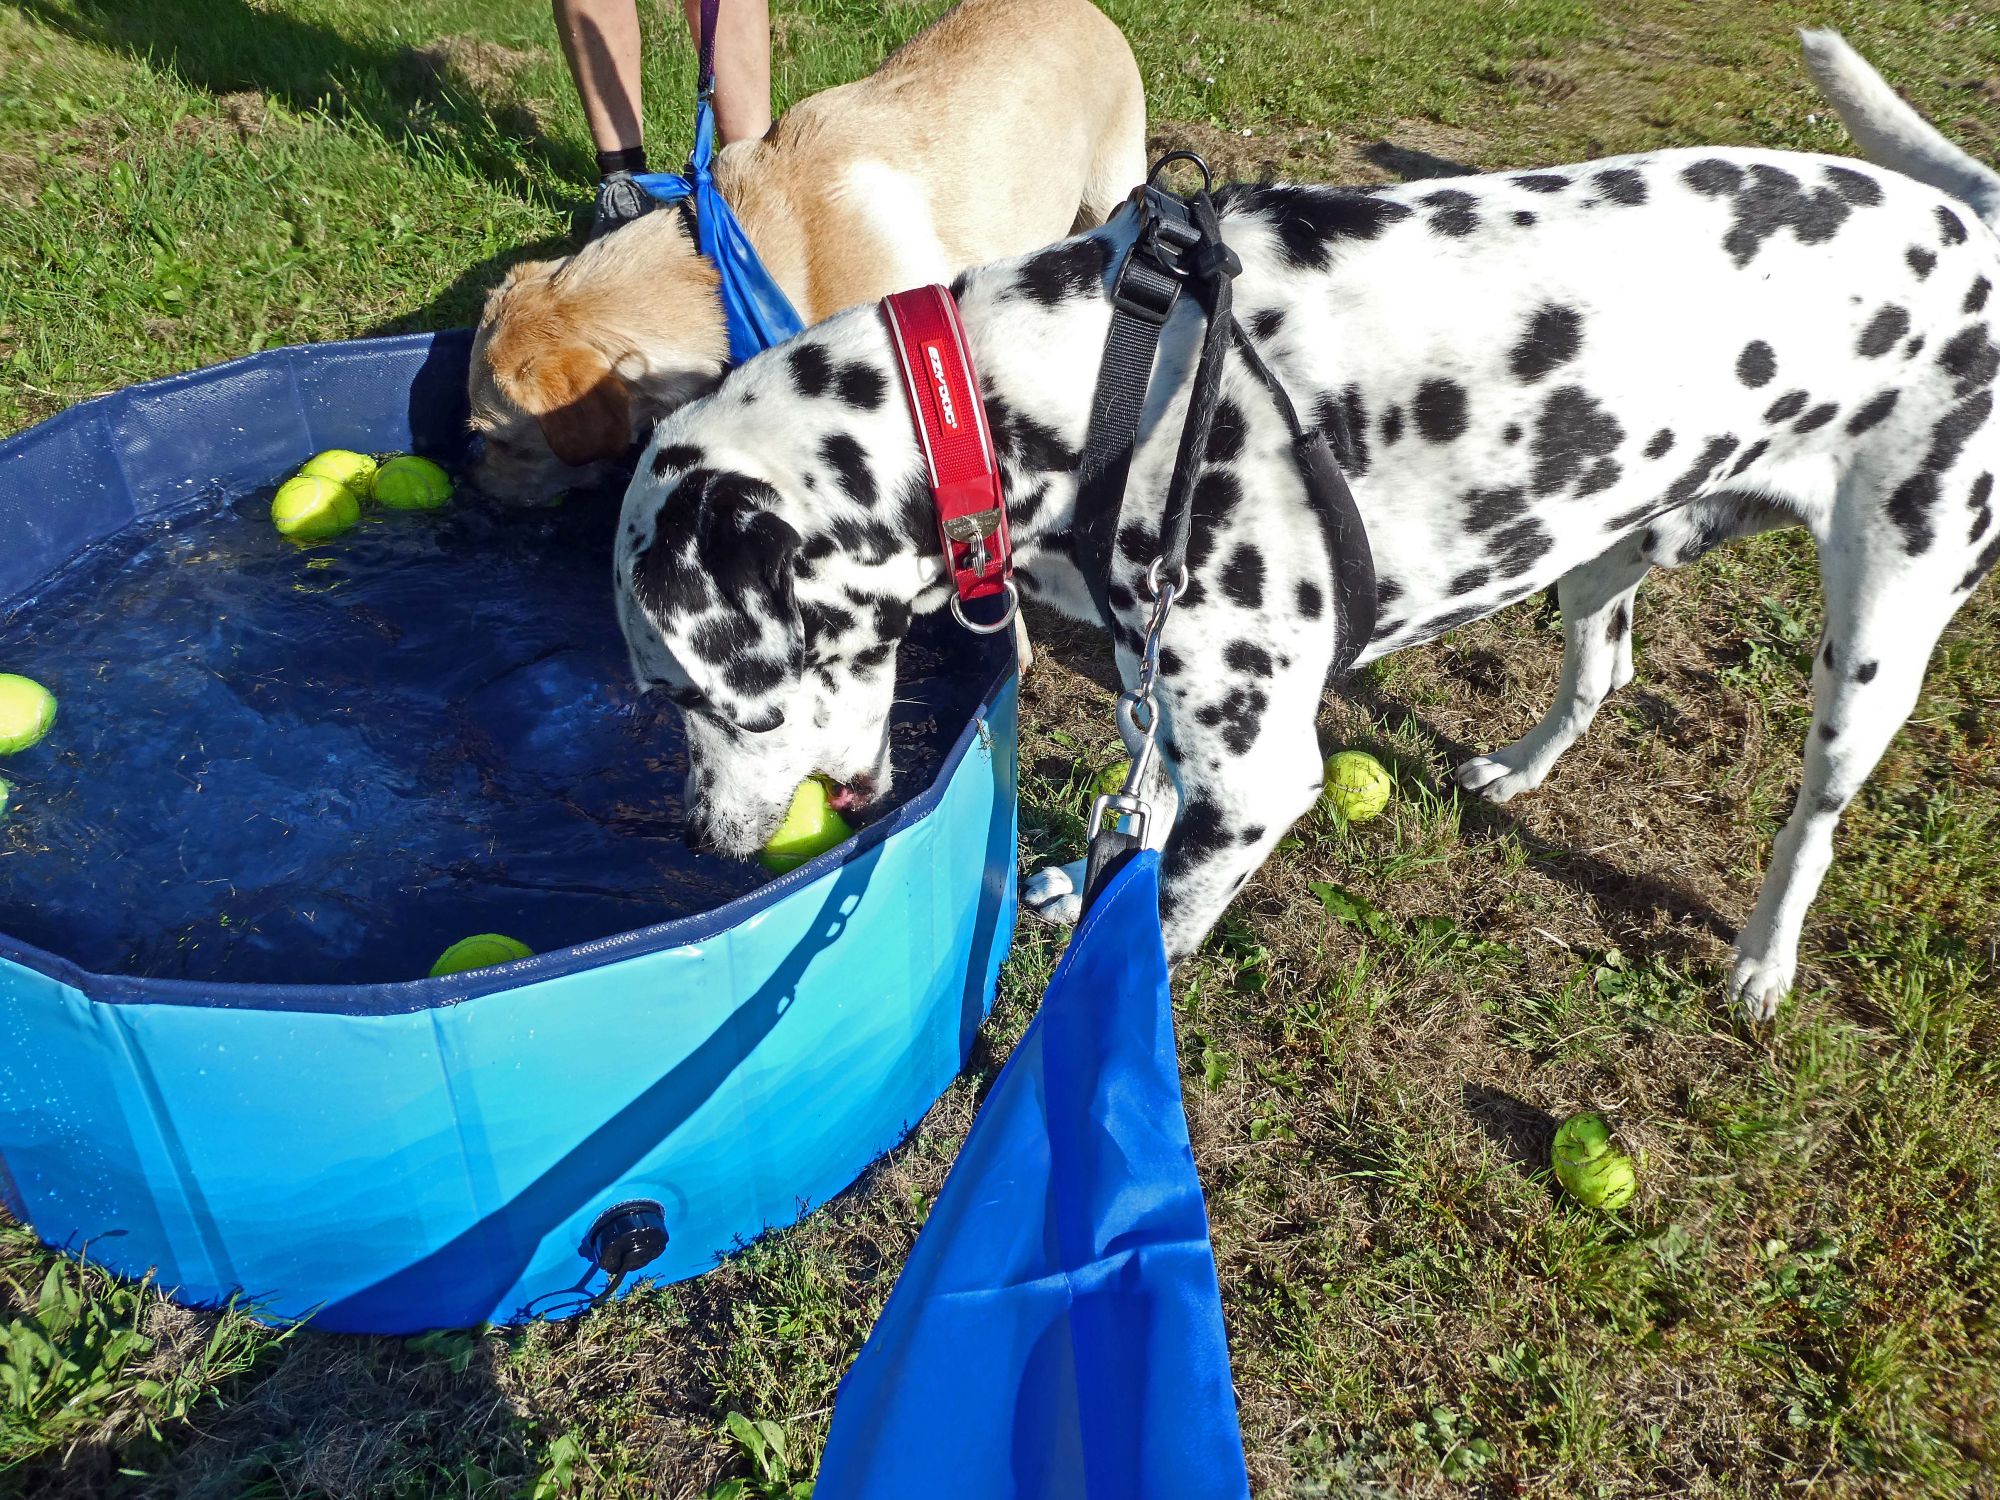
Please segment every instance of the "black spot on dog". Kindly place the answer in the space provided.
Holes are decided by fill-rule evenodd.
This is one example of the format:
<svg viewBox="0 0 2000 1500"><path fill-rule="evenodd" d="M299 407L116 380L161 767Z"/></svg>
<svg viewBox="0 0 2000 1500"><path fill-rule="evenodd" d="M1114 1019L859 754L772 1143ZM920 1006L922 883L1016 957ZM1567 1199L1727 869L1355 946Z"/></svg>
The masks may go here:
<svg viewBox="0 0 2000 1500"><path fill-rule="evenodd" d="M1850 173L1854 181L1832 176L1852 169L1830 168L1827 173L1835 185L1806 190L1795 176L1773 164L1759 162L1749 167L1749 182L1735 188L1711 189L1694 182L1692 175L1707 164L1698 163L1684 174L1697 189L1713 196L1725 191L1733 196L1733 223L1722 244L1738 267L1746 266L1766 242L1782 229L1788 229L1801 244L1814 245L1830 240L1853 211L1853 204L1871 202L1856 184L1864 182L1879 195L1879 189L1860 173Z"/></svg>
<svg viewBox="0 0 2000 1500"><path fill-rule="evenodd" d="M1517 423L1509 423L1503 430L1503 440L1510 445L1518 443L1522 436L1522 430Z"/></svg>
<svg viewBox="0 0 2000 1500"><path fill-rule="evenodd" d="M1925 338L1920 335L1909 340L1904 347L1902 357L1906 360L1914 359L1925 346Z"/></svg>
<svg viewBox="0 0 2000 1500"><path fill-rule="evenodd" d="M1664 456L1674 446L1675 436L1671 430L1662 428L1650 439L1644 450L1644 457L1656 460Z"/></svg>
<svg viewBox="0 0 2000 1500"><path fill-rule="evenodd" d="M1823 742L1830 743L1838 738L1839 731L1833 724L1823 724L1819 730L1819 737Z"/></svg>
<svg viewBox="0 0 2000 1500"><path fill-rule="evenodd" d="M1823 403L1805 414L1794 425L1794 431L1803 434L1814 430L1829 423L1838 414L1838 403Z"/></svg>
<svg viewBox="0 0 2000 1500"><path fill-rule="evenodd" d="M1630 622L1628 608L1625 602L1621 601L1615 605L1606 627L1606 640L1614 645L1623 640L1628 631Z"/></svg>
<svg viewBox="0 0 2000 1500"><path fill-rule="evenodd" d="M1768 440L1760 440L1744 451L1729 472L1729 478L1739 476L1762 456L1768 450L1769 444Z"/></svg>
<svg viewBox="0 0 2000 1500"><path fill-rule="evenodd" d="M873 410L882 406L886 393L886 381L881 373L865 364L857 362L844 366L838 376L837 387L840 400L850 407L860 410Z"/></svg>
<svg viewBox="0 0 2000 1500"><path fill-rule="evenodd" d="M1219 580L1224 593L1243 608L1261 608L1264 595L1265 563L1261 551L1247 543L1236 547L1225 566Z"/></svg>
<svg viewBox="0 0 2000 1500"><path fill-rule="evenodd" d="M1864 328L1857 341L1856 352L1863 357L1874 358L1884 355L1905 337L1909 331L1910 319L1906 309L1890 304L1879 309Z"/></svg>
<svg viewBox="0 0 2000 1500"><path fill-rule="evenodd" d="M1918 471L1907 478L1890 497L1888 512L1903 534L1906 553L1915 556L1928 549L1936 537L1931 513L1940 499L1939 480L1956 462L1965 445L1991 415L1994 399L1991 390L1981 390L1946 413L1933 428L1930 447Z"/></svg>
<svg viewBox="0 0 2000 1500"><path fill-rule="evenodd" d="M1569 486L1581 476L1587 464L1612 453L1624 437L1623 428L1609 412L1580 386L1565 386L1551 393L1538 415L1531 447L1536 459L1531 481L1535 495L1551 495Z"/></svg>
<svg viewBox="0 0 2000 1500"><path fill-rule="evenodd" d="M1533 212L1525 210L1517 210L1512 215L1512 221L1518 226L1525 228L1534 226L1537 222L1537 217Z"/></svg>
<svg viewBox="0 0 2000 1500"><path fill-rule="evenodd" d="M1390 226L1410 216L1412 210L1405 204L1356 193L1281 185L1227 186L1216 194L1217 206L1225 218L1240 213L1258 213L1271 225L1291 266L1322 271L1329 265L1332 245L1342 240L1375 240Z"/></svg>
<svg viewBox="0 0 2000 1500"><path fill-rule="evenodd" d="M1593 464L1578 483L1574 491L1574 498L1586 498L1612 486L1622 477L1622 467L1612 459L1604 458Z"/></svg>
<svg viewBox="0 0 2000 1500"><path fill-rule="evenodd" d="M1455 576L1448 584L1447 591L1450 595L1456 596L1474 592L1484 587L1490 580L1490 571L1482 566L1467 570Z"/></svg>
<svg viewBox="0 0 2000 1500"><path fill-rule="evenodd" d="M1103 277L1110 261L1111 249L1109 243L1093 236L1064 242L1034 255L1020 266L1016 284L1017 290L1042 306L1054 308L1073 298L1095 295L1102 290Z"/></svg>
<svg viewBox="0 0 2000 1500"><path fill-rule="evenodd" d="M1244 755L1255 743L1269 700L1266 692L1247 683L1240 683L1230 688L1223 698L1201 708L1195 715L1196 721L1206 727L1221 729L1223 742L1232 754Z"/></svg>
<svg viewBox="0 0 2000 1500"><path fill-rule="evenodd" d="M735 658L750 653L761 640L761 630L757 622L744 615L730 614L704 621L693 633L691 643L694 652L706 662L726 663Z"/></svg>
<svg viewBox="0 0 2000 1500"><path fill-rule="evenodd" d="M1198 796L1191 799L1180 808L1172 826L1162 860L1167 886L1173 886L1177 878L1202 865L1232 842L1219 807L1214 801Z"/></svg>
<svg viewBox="0 0 2000 1500"><path fill-rule="evenodd" d="M1858 435L1881 423L1895 409L1900 393L1894 388L1880 392L1852 414L1844 429L1851 435Z"/></svg>
<svg viewBox="0 0 2000 1500"><path fill-rule="evenodd" d="M1839 813L1845 806L1845 800L1835 794L1823 793L1815 800L1815 811L1823 815L1830 815Z"/></svg>
<svg viewBox="0 0 2000 1500"><path fill-rule="evenodd" d="M1754 340L1744 346L1736 362L1735 368L1738 379L1748 388L1760 388L1772 381L1776 372L1775 354L1770 345L1763 340Z"/></svg>
<svg viewBox="0 0 2000 1500"><path fill-rule="evenodd" d="M1381 440L1384 446L1391 446L1400 439L1404 425L1404 416L1401 406L1392 405L1384 412L1381 422Z"/></svg>
<svg viewBox="0 0 2000 1500"><path fill-rule="evenodd" d="M1829 672L1836 670L1836 655L1833 643L1829 639L1824 645L1821 657L1824 668Z"/></svg>
<svg viewBox="0 0 2000 1500"><path fill-rule="evenodd" d="M683 444L668 444L657 450L651 464L651 471L656 478L663 478L670 473L693 468L700 463L702 455L700 448Z"/></svg>
<svg viewBox="0 0 2000 1500"><path fill-rule="evenodd" d="M1167 676L1179 675L1185 668L1184 659L1171 648L1162 646L1160 654L1160 672Z"/></svg>
<svg viewBox="0 0 2000 1500"><path fill-rule="evenodd" d="M816 345L808 342L795 345L788 356L792 379L800 394L808 398L818 398L826 393L833 379L832 364L825 351Z"/></svg>
<svg viewBox="0 0 2000 1500"><path fill-rule="evenodd" d="M1738 448L1739 440L1732 435L1710 439L1694 462L1669 488L1664 497L1666 504L1663 508L1669 509L1690 499L1707 480L1714 469Z"/></svg>
<svg viewBox="0 0 2000 1500"><path fill-rule="evenodd" d="M1301 581L1296 587L1296 611L1302 618L1309 621L1319 619L1324 611L1324 597L1322 591L1318 585L1309 581Z"/></svg>
<svg viewBox="0 0 2000 1500"><path fill-rule="evenodd" d="M1906 250L1905 257L1907 263L1919 281L1926 279L1935 267L1937 258L1935 252L1919 246L1911 246Z"/></svg>
<svg viewBox="0 0 2000 1500"><path fill-rule="evenodd" d="M958 274L949 284L949 290L952 297L955 301L962 301L969 287L969 271Z"/></svg>
<svg viewBox="0 0 2000 1500"><path fill-rule="evenodd" d="M850 612L835 605L809 601L800 603L800 615L806 638L810 643L821 643L845 634L856 625L856 617Z"/></svg>
<svg viewBox="0 0 2000 1500"><path fill-rule="evenodd" d="M1386 609L1403 595L1403 587L1394 579L1379 579L1377 586L1377 603L1380 608Z"/></svg>
<svg viewBox="0 0 2000 1500"><path fill-rule="evenodd" d="M1593 179L1595 185L1605 198L1622 205L1633 206L1643 205L1648 199L1647 185L1640 173L1628 168L1616 168L1598 172Z"/></svg>
<svg viewBox="0 0 2000 1500"><path fill-rule="evenodd" d="M1987 324L1968 325L1943 346L1936 360L1955 381L1954 396L1963 397L1978 389L1991 384L2000 368L2000 351L1989 338Z"/></svg>
<svg viewBox="0 0 2000 1500"><path fill-rule="evenodd" d="M1943 242L1949 245L1957 245L1965 242L1967 238L1967 229L1957 213L1943 205L1938 205L1935 211Z"/></svg>
<svg viewBox="0 0 2000 1500"><path fill-rule="evenodd" d="M1315 425L1326 437L1338 465L1349 475L1365 475L1369 462L1367 416L1359 388L1350 384L1337 399L1324 395L1319 398L1315 412Z"/></svg>
<svg viewBox="0 0 2000 1500"><path fill-rule="evenodd" d="M1222 528L1241 503L1241 486L1231 470L1211 468L1203 470L1193 490L1187 559L1190 575L1199 573L1212 555ZM1199 577L1192 577L1184 601L1190 604L1198 603L1204 593Z"/></svg>
<svg viewBox="0 0 2000 1500"><path fill-rule="evenodd" d="M1475 206L1478 200L1471 194L1459 189L1446 189L1426 195L1419 201L1433 210L1429 220L1429 227L1436 233L1449 237L1463 237L1472 233L1479 227L1479 218Z"/></svg>
<svg viewBox="0 0 2000 1500"><path fill-rule="evenodd" d="M1521 338L1509 353L1509 364L1514 376L1523 383L1533 383L1579 355L1582 341L1582 317L1572 308L1546 303L1531 316Z"/></svg>
<svg viewBox="0 0 2000 1500"><path fill-rule="evenodd" d="M1429 442L1442 443L1454 440L1465 432L1467 424L1467 397L1464 388L1454 381L1443 378L1435 378L1422 383L1412 406L1412 414L1419 433Z"/></svg>
<svg viewBox="0 0 2000 1500"><path fill-rule="evenodd" d="M1010 403L989 391L984 398L989 426L996 450L1002 459L1028 473L1070 472L1080 463L1080 454L1068 445L1056 431L1020 411Z"/></svg>
<svg viewBox="0 0 2000 1500"><path fill-rule="evenodd" d="M1764 421L1771 423L1788 421L1803 410L1809 399L1808 393L1802 390L1794 390L1781 397L1768 408L1764 414Z"/></svg>
<svg viewBox="0 0 2000 1500"><path fill-rule="evenodd" d="M1224 649L1224 662L1234 671L1257 678L1267 678L1273 675L1272 657L1268 650L1249 641L1237 640Z"/></svg>
<svg viewBox="0 0 2000 1500"><path fill-rule="evenodd" d="M1996 535L1979 554L1973 565L1962 578L1957 586L1958 592L1971 592L2000 559L2000 535Z"/></svg>
<svg viewBox="0 0 2000 1500"><path fill-rule="evenodd" d="M861 445L852 435L842 432L827 434L820 444L819 453L822 461L835 471L844 492L857 503L865 507L873 507L879 497L874 478Z"/></svg>
<svg viewBox="0 0 2000 1500"><path fill-rule="evenodd" d="M1977 543L1993 520L1990 502L1994 484L1994 476L1990 473L1982 473L1972 484L1968 498L1968 508L1974 511L1975 519L1968 536L1968 544Z"/></svg>
<svg viewBox="0 0 2000 1500"><path fill-rule="evenodd" d="M1205 458L1211 462L1232 462L1241 455L1245 442L1246 424L1243 412L1235 403L1225 398L1218 403L1215 409L1205 451Z"/></svg>
<svg viewBox="0 0 2000 1500"><path fill-rule="evenodd" d="M1554 538L1536 518L1529 517L1505 527L1493 536L1487 556L1504 578L1515 578L1531 569L1554 545Z"/></svg>
<svg viewBox="0 0 2000 1500"><path fill-rule="evenodd" d="M1260 342L1268 342L1280 331L1285 319L1285 309L1273 307L1259 310L1251 316L1248 326L1253 338Z"/></svg>
<svg viewBox="0 0 2000 1500"><path fill-rule="evenodd" d="M1867 661L1857 667L1854 673L1855 682L1865 684L1873 680L1879 670L1879 662L1873 661Z"/></svg>
<svg viewBox="0 0 2000 1500"><path fill-rule="evenodd" d="M1707 159L1695 163L1684 169L1681 176L1690 188L1705 196L1713 197L1733 195L1742 189L1743 169L1733 163L1718 159Z"/></svg>
<svg viewBox="0 0 2000 1500"><path fill-rule="evenodd" d="M1971 285L1962 303L1962 311L1969 316L1982 310L1986 304L1991 288L1991 282L1985 276L1979 276Z"/></svg>
<svg viewBox="0 0 2000 1500"><path fill-rule="evenodd" d="M1463 498L1467 508L1464 524L1469 531L1486 532L1517 519L1528 510L1528 496L1523 488L1515 486L1491 490L1476 490L1468 492Z"/></svg>
<svg viewBox="0 0 2000 1500"><path fill-rule="evenodd" d="M1552 194L1561 191L1570 185L1571 179L1560 174L1548 173L1536 173L1520 176L1510 179L1514 184L1528 191L1543 194Z"/></svg>
<svg viewBox="0 0 2000 1500"><path fill-rule="evenodd" d="M1876 206L1882 201L1881 186L1872 176L1852 168L1841 166L1830 166L1825 169L1825 177L1839 194L1850 203L1862 206Z"/></svg>

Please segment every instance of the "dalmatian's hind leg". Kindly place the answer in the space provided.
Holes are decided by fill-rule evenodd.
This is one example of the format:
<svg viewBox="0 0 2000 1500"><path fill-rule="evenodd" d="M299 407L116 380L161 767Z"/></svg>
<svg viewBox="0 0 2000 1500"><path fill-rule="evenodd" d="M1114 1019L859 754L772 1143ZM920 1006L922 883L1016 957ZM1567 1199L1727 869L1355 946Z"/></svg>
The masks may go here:
<svg viewBox="0 0 2000 1500"><path fill-rule="evenodd" d="M1558 581L1558 592L1565 636L1561 684L1542 722L1516 742L1489 755L1473 758L1457 767L1454 778L1461 787L1497 804L1540 785L1559 757L1586 732L1607 695L1632 680L1631 630L1635 592L1652 565L1636 536L1623 541L1593 561L1571 570Z"/></svg>
<svg viewBox="0 0 2000 1500"><path fill-rule="evenodd" d="M1777 836L1758 902L1738 938L1730 992L1751 1020L1768 1020L1792 987L1803 919L1832 860L1834 827L1917 702L1929 656L1941 632L1971 587L1959 582L1966 563L1954 551L1946 561L1939 546L1917 561L1907 556L1899 538L1875 516L1870 534L1820 544L1827 627L1813 673L1814 717L1805 747L1802 781L1792 814ZM1962 477L1941 487L1962 494L1967 487Z"/></svg>

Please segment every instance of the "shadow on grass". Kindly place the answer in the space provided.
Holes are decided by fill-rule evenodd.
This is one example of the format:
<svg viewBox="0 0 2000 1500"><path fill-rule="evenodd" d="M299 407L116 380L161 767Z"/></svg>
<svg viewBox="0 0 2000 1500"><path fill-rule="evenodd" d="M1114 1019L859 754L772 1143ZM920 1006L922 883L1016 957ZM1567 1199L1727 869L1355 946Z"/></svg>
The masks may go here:
<svg viewBox="0 0 2000 1500"><path fill-rule="evenodd" d="M1553 1115L1499 1089L1468 1082L1461 1087L1463 1109L1512 1160L1530 1174L1546 1167L1558 1122Z"/></svg>
<svg viewBox="0 0 2000 1500"><path fill-rule="evenodd" d="M442 151L459 154L470 169L497 182L520 181L523 166L583 185L595 181L595 163L581 147L548 135L524 103L473 95L494 92L459 79L450 48L419 49L360 40L276 8L236 0L22 0L23 13L56 31L174 72L188 87L220 96L247 91L265 94L295 113L325 112L361 121L413 159L434 159Z"/></svg>

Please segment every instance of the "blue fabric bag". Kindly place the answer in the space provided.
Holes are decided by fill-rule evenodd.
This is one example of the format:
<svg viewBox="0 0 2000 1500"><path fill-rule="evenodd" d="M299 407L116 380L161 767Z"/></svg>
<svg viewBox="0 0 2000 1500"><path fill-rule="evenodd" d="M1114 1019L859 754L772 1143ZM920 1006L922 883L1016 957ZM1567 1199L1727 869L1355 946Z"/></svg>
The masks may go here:
<svg viewBox="0 0 2000 1500"><path fill-rule="evenodd" d="M801 331L803 323L785 295L760 260L755 249L714 182L710 168L714 149L714 111L705 91L697 103L695 144L685 174L653 173L636 175L634 181L663 204L692 198L698 249L718 270L728 332L731 364L739 364Z"/></svg>
<svg viewBox="0 0 2000 1500"><path fill-rule="evenodd" d="M1249 1495L1215 1270L1183 1109L1158 908L1158 856L1144 851L1118 871L1078 926L1037 1015L994 1085L876 1325L840 1388L815 1500L887 1500L947 1494L958 1500L1225 1500Z"/></svg>

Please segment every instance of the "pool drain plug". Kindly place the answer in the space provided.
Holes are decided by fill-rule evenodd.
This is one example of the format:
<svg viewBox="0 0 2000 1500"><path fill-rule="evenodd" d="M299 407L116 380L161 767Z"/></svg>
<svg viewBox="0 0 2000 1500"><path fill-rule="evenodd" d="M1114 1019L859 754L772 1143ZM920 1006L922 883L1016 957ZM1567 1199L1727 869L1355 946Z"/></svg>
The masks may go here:
<svg viewBox="0 0 2000 1500"><path fill-rule="evenodd" d="M607 1286L591 1300L593 1307L612 1297L626 1276L653 1262L669 1244L663 1206L651 1200L637 1200L613 1206L598 1217L584 1240L583 1254L610 1277Z"/></svg>

